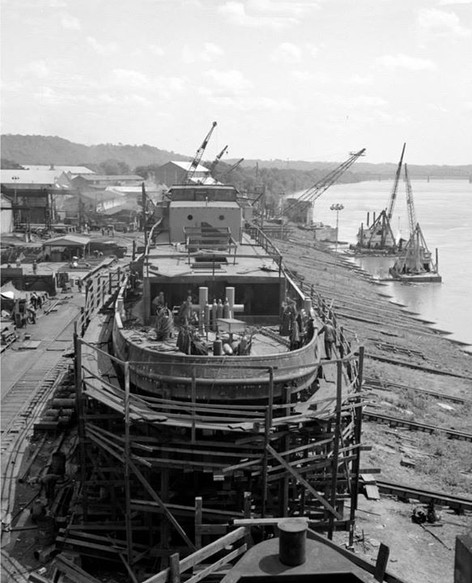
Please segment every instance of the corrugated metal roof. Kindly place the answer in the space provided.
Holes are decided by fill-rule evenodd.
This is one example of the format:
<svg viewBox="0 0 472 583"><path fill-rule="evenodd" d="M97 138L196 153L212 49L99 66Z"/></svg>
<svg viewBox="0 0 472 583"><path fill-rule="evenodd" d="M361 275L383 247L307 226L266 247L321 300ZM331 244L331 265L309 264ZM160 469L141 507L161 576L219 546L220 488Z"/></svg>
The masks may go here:
<svg viewBox="0 0 472 583"><path fill-rule="evenodd" d="M26 169L37 171L56 171L58 176L63 172L65 173L78 174L95 174L94 171L84 166L78 166L56 165L52 165L53 167L51 169L51 165L39 165L21 164Z"/></svg>
<svg viewBox="0 0 472 583"><path fill-rule="evenodd" d="M13 185L28 184L33 184L54 185L59 177L57 175L57 171L51 170L5 170L0 170L0 183L15 186ZM61 172L59 176L63 175Z"/></svg>
<svg viewBox="0 0 472 583"><path fill-rule="evenodd" d="M107 181L111 182L118 181L138 181L143 182L143 178L138 175L104 175L90 174L88 175L81 175L75 178L81 178L87 181Z"/></svg>

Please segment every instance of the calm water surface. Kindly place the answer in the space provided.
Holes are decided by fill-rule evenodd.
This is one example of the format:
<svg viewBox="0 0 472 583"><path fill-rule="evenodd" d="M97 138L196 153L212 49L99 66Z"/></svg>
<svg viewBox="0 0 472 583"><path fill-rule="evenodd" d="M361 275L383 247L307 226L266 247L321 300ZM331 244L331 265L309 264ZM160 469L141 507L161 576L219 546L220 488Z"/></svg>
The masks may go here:
<svg viewBox="0 0 472 583"><path fill-rule="evenodd" d="M439 255L439 271L443 279L443 283L429 283L407 284L389 281L384 289L391 296L393 301L402 303L425 319L434 323L434 327L451 333L449 338L469 344L465 349L472 353L472 185L466 180L434 180L430 181L412 181L416 215L427 244L433 255L437 247ZM323 194L314 204L314 220L336 226L336 212L329 209L333 203L341 203L345 208L339 212L339 241L355 243L360 222L366 223L367 211L374 212L387 208L393 181L370 181L353 184L334 185ZM404 183L400 183L392 221L392 227L395 235L401 234L406 240L409 234ZM364 257L353 260L369 273L380 278L387 277L388 269L393 263L391 258L370 258ZM346 246L340 245L339 250Z"/></svg>

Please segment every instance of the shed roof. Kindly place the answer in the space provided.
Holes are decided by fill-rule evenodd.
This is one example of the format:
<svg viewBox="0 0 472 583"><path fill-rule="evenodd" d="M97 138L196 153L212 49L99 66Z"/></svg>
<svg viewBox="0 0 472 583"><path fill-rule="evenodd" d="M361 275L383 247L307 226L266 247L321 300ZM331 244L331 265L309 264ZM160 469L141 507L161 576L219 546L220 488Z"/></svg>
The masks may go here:
<svg viewBox="0 0 472 583"><path fill-rule="evenodd" d="M43 243L43 247L46 246L76 246L80 245L85 246L90 242L90 238L74 235L67 235L58 237L48 240Z"/></svg>
<svg viewBox="0 0 472 583"><path fill-rule="evenodd" d="M58 172L54 170L14 170L9 169L0 171L0 183L13 187L23 185L54 185L59 187L58 182L59 178L63 182L68 182L67 177L61 172L58 176Z"/></svg>
<svg viewBox="0 0 472 583"><path fill-rule="evenodd" d="M143 178L138 175L106 175L90 174L85 175L80 175L75 178L80 178L86 181L96 182L97 181L119 182L126 181L138 181L143 182Z"/></svg>
<svg viewBox="0 0 472 583"><path fill-rule="evenodd" d="M58 177L62 172L76 175L81 174L94 174L94 171L84 166L79 166L57 165L52 164L46 165L37 165L23 164L22 167L31 171L55 171Z"/></svg>

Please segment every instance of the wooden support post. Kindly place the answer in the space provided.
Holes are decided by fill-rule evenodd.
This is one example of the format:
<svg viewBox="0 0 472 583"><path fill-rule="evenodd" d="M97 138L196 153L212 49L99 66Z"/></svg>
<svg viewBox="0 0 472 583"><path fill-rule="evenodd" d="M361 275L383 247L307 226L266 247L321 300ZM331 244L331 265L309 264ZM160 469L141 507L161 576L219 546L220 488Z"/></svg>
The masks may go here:
<svg viewBox="0 0 472 583"><path fill-rule="evenodd" d="M292 467L269 445L267 447L268 452L294 477L296 481L303 485L327 510L333 513L336 518L340 519L342 518L334 507L321 495L317 491Z"/></svg>
<svg viewBox="0 0 472 583"><path fill-rule="evenodd" d="M249 519L251 518L252 511L251 506L252 500L252 496L250 492L245 491L244 494L243 510L244 514L244 518ZM249 529L246 529L245 541L248 547L250 546L251 538Z"/></svg>
<svg viewBox="0 0 472 583"><path fill-rule="evenodd" d="M196 440L196 407L195 409L196 401L196 372L195 367L192 367L191 388L192 412L192 417L191 440L194 444Z"/></svg>
<svg viewBox="0 0 472 583"><path fill-rule="evenodd" d="M101 275L100 278L101 296L101 303L100 307L103 307L105 303L106 289L105 285L105 281L103 277Z"/></svg>
<svg viewBox="0 0 472 583"><path fill-rule="evenodd" d="M201 530L203 519L203 512L202 497L196 497L195 500L195 545L197 549L202 548L202 539Z"/></svg>
<svg viewBox="0 0 472 583"><path fill-rule="evenodd" d="M183 539L193 552L196 550L195 546L189 538L186 533L162 500L155 491L143 475L137 466L130 460L129 464L130 468L144 487L154 501L156 501L166 516Z"/></svg>
<svg viewBox="0 0 472 583"><path fill-rule="evenodd" d="M383 582L389 558L390 551L389 547L381 543L379 549L377 557L376 562L374 573L374 577L376 581Z"/></svg>
<svg viewBox="0 0 472 583"><path fill-rule="evenodd" d="M289 491L290 481L289 474L285 472L282 481L281 488L282 492L281 499L281 516L285 517L289 515ZM287 417L290 415L291 405L291 387L284 387L284 402L287 406L285 410L285 414ZM284 451L288 451L290 448L290 435L288 431L287 434L284 438L283 443ZM286 460L290 463L290 457Z"/></svg>
<svg viewBox="0 0 472 583"><path fill-rule="evenodd" d="M180 566L180 561L179 554L175 553L170 556L170 561L169 565L170 571L170 583L180 583L181 579Z"/></svg>
<svg viewBox="0 0 472 583"><path fill-rule="evenodd" d="M127 545L127 559L129 564L132 564L133 560L132 551L132 535L131 512L131 495L130 472L131 442L130 444L130 427L131 423L130 418L130 409L129 405L130 399L130 379L129 362L124 362L124 384L125 390L124 403L125 437L124 452L125 462L124 475L125 482L126 510L125 514Z"/></svg>
<svg viewBox="0 0 472 583"><path fill-rule="evenodd" d="M82 388L82 348L81 341L76 333L74 333L75 372L76 406L78 421L79 453L80 461L80 469L81 481L83 490L82 495L82 509L84 521L87 519L87 489L85 485L86 479L86 448L85 413L84 400Z"/></svg>
<svg viewBox="0 0 472 583"><path fill-rule="evenodd" d="M356 457L353 462L352 466L353 480L351 486L350 516L349 535L349 546L353 546L355 522L355 515L358 505L358 495L360 476L359 477L360 464L361 448L357 446L356 453ZM359 350L358 371L358 375L356 383L356 391L357 395L355 403L358 405L355 409L354 434L354 443L359 446L361 442L362 430L362 408L360 404L362 400L361 392L362 388L363 366L364 356L364 347L360 346Z"/></svg>
<svg viewBox="0 0 472 583"><path fill-rule="evenodd" d="M331 506L336 509L337 489L337 480L338 470L339 454L341 434L341 417L342 395L342 385L343 363L339 360L337 363L337 384L335 421L334 436L334 443L332 460L331 479ZM332 513L329 518L329 523L328 538L332 541L334 529L334 516Z"/></svg>
<svg viewBox="0 0 472 583"><path fill-rule="evenodd" d="M262 479L263 477L262 492L262 504L261 515L264 519L266 513L268 482L267 478L268 466L268 449L270 441L270 432L272 423L273 413L274 384L273 381L273 368L269 367L269 390L268 405L265 412L265 423L264 444L263 467L263 472Z"/></svg>
<svg viewBox="0 0 472 583"><path fill-rule="evenodd" d="M160 492L162 500L166 505L169 500L169 469L163 467L161 468L160 483ZM169 522L163 519L160 523L160 532L161 542L160 544L163 549L169 549ZM168 456L167 452L163 452L162 456L165 460Z"/></svg>

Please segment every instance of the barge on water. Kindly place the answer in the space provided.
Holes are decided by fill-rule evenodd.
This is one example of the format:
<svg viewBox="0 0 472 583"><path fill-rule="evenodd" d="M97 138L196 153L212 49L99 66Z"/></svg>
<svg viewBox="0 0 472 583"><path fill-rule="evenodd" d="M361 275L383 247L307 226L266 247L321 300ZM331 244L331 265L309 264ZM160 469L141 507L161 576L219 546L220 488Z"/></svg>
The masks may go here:
<svg viewBox="0 0 472 583"><path fill-rule="evenodd" d="M405 163L404 169L404 173L408 214L410 230L410 237L400 254L393 265L389 270L389 273L393 279L411 283L436 282L441 283L442 279L438 272L438 258L436 249L436 261L433 261L432 255L428 248L419 223L417 223L412 189L407 166Z"/></svg>

